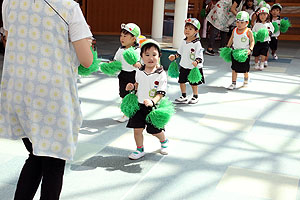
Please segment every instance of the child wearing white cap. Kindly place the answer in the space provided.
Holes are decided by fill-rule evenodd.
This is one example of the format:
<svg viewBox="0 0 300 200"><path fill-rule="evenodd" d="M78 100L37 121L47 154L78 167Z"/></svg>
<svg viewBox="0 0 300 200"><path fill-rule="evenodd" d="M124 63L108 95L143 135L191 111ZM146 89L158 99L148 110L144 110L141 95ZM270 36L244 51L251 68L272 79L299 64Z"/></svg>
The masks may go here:
<svg viewBox="0 0 300 200"><path fill-rule="evenodd" d="M136 69L140 67L140 66L139 62L133 65L128 64L125 59L124 60L123 54L125 50L131 47L133 47L135 52L139 59L138 60L140 59L140 49L137 40L141 33L140 29L136 24L132 23L127 23L129 24L121 24L121 29L120 38L121 46L117 51L114 57L115 62L116 61L120 61L122 64L122 69L118 76L119 82L119 94L121 98L124 98L129 92L125 90L127 84L130 83L135 83L135 77ZM117 120L120 122L124 122L128 120L129 119L127 116L123 115L120 119Z"/></svg>
<svg viewBox="0 0 300 200"><path fill-rule="evenodd" d="M202 66L203 68L203 60L204 62L203 54L203 50L198 33L200 29L200 22L195 18L189 18L185 20L185 24L184 35L187 37L183 41L176 54L174 56L173 54L169 56L169 60L172 61L181 56L180 65L180 70L178 84L179 82L182 95L178 98L174 100L179 103L184 103L188 102L190 104L194 104L198 102L198 85L205 83L203 71ZM188 76L190 72L194 67L198 67L203 78L197 83L192 83L188 80ZM192 88L193 92L193 97L188 101L186 94L186 82L189 82Z"/></svg>
<svg viewBox="0 0 300 200"><path fill-rule="evenodd" d="M282 7L278 2L277 4L273 4L271 8L270 15L270 20L272 23L276 23L278 24L278 28L280 29L280 22L281 18L280 17L280 13L282 9ZM271 39L270 44L271 53L274 59L277 60L278 58L277 54L276 54L278 42L278 38L280 34L280 31L278 30L279 31L275 32L271 35Z"/></svg>
<svg viewBox="0 0 300 200"><path fill-rule="evenodd" d="M254 40L252 31L248 28L247 28L249 21L249 14L245 11L240 11L236 16L236 26L237 26L233 31L231 37L228 42L227 47L229 47L233 46L233 49L243 49L247 50L248 56L248 57L245 62L240 62L234 59L233 55L232 58L232 67L231 65L232 73L232 84L227 88L231 90L232 90L236 88L237 73L244 73L244 86L248 86L248 74L250 67L250 55L253 49L254 45Z"/></svg>

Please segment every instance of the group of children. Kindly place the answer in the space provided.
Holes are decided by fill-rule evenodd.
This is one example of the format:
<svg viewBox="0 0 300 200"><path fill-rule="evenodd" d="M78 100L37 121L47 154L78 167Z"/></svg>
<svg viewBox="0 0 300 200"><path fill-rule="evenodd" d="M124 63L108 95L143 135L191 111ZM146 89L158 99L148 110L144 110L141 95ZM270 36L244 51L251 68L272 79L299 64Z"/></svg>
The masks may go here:
<svg viewBox="0 0 300 200"><path fill-rule="evenodd" d="M130 118L124 115L117 121L122 122L128 121L127 128L134 128L134 137L137 149L129 155L129 159L138 159L144 156L143 135L143 131L146 127L146 131L159 139L161 146L160 152L164 155L168 154L168 140L165 135L164 128L158 128L154 126L146 120L147 115L151 112L152 108L165 96L167 87L167 75L160 64L161 50L160 45L155 40L149 39L140 44L138 40L141 33L140 28L135 23L122 24L120 38L121 46L115 54L114 60L122 62L122 69L118 76L119 82L119 94L122 99L134 90L137 97L140 109ZM267 28L273 38L267 37L264 42L257 42L255 45L253 34L248 25L250 21L249 12L243 11L239 12L236 16L236 27L233 32L227 46L236 49L247 49L248 59L244 62L240 62L232 58L232 83L227 89L235 89L236 85L237 73L244 73L244 85L248 85L248 74L250 66L250 55L255 56L255 68L262 70L265 62L269 47L269 42L272 41L272 55L276 57L277 41L277 35L274 35L274 29L270 21L269 10L265 7L261 7L257 13L257 20L252 29L253 31L257 31L261 28ZM188 18L185 22L184 33L185 37L176 53L169 56L169 60L173 61L180 57L180 66L178 83L180 84L181 96L174 101L178 103L183 103L194 104L198 102L198 85L205 83L203 71L203 49L199 39L200 22L194 18ZM127 48L133 48L138 57L138 61L134 64L129 64L124 60L123 53ZM188 78L189 73L194 68L198 68L202 77L200 81L195 83L191 83ZM271 20L278 22L281 6L278 4L274 4L271 10L272 16ZM190 83L194 95L189 99L187 98L186 83ZM259 55L262 63L258 66Z"/></svg>

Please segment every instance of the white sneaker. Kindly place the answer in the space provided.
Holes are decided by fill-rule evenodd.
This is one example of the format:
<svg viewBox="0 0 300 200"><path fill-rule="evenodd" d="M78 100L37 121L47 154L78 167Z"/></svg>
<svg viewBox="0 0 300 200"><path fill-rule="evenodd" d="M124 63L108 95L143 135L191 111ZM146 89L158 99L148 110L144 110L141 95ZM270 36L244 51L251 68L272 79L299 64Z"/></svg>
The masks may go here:
<svg viewBox="0 0 300 200"><path fill-rule="evenodd" d="M261 63L259 67L259 70L263 70L264 68L264 63Z"/></svg>
<svg viewBox="0 0 300 200"><path fill-rule="evenodd" d="M168 145L169 141L168 138L166 143L161 143L161 147L160 152L162 155L168 155Z"/></svg>
<svg viewBox="0 0 300 200"><path fill-rule="evenodd" d="M130 119L126 116L124 115L116 121L119 121L117 122L123 123L129 120Z"/></svg>
<svg viewBox="0 0 300 200"><path fill-rule="evenodd" d="M275 53L273 56L273 59L278 60L278 57Z"/></svg>
<svg viewBox="0 0 300 200"><path fill-rule="evenodd" d="M188 100L188 98L186 97L180 96L179 98L175 99L176 102L180 102L181 103L189 101Z"/></svg>
<svg viewBox="0 0 300 200"><path fill-rule="evenodd" d="M145 152L141 152L137 150L133 152L128 156L130 158L128 159L136 160L144 156L145 154Z"/></svg>
<svg viewBox="0 0 300 200"><path fill-rule="evenodd" d="M192 97L188 103L189 104L195 104L200 100L198 98Z"/></svg>
<svg viewBox="0 0 300 200"><path fill-rule="evenodd" d="M264 61L264 68L267 68L268 66L268 61Z"/></svg>
<svg viewBox="0 0 300 200"><path fill-rule="evenodd" d="M255 63L255 67L253 67L257 70L259 70L259 63Z"/></svg>
<svg viewBox="0 0 300 200"><path fill-rule="evenodd" d="M232 84L226 89L232 90L236 88L236 84Z"/></svg>

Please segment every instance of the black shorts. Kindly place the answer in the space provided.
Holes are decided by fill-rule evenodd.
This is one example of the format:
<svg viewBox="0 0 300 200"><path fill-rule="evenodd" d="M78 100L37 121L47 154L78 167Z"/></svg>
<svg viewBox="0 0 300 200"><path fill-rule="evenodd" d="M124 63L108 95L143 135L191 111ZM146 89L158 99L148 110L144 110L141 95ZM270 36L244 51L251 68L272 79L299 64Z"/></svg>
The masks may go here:
<svg viewBox="0 0 300 200"><path fill-rule="evenodd" d="M261 55L266 56L267 56L269 47L269 42L264 42L262 43L258 41L255 45L253 51L252 55L256 57Z"/></svg>
<svg viewBox="0 0 300 200"><path fill-rule="evenodd" d="M231 69L237 73L244 73L249 72L250 66L250 54L245 62L239 62L234 59L232 55L232 64Z"/></svg>
<svg viewBox="0 0 300 200"><path fill-rule="evenodd" d="M146 126L146 131L151 134L157 134L163 131L165 129L159 129L155 127L150 123L149 124L146 120L146 116L152 111L152 107L147 107L143 104L139 104L140 108L133 117L130 118L128 122L126 127L131 128L145 128Z"/></svg>
<svg viewBox="0 0 300 200"><path fill-rule="evenodd" d="M180 66L179 74L179 78L178 83L184 83L189 82L190 85L197 85L204 84L205 82L203 71L203 69L201 68L199 68L200 72L202 76L202 79L197 83L190 83L188 80L188 76L191 70L192 69L188 69L181 67Z"/></svg>
<svg viewBox="0 0 300 200"><path fill-rule="evenodd" d="M129 95L129 91L126 91L125 89L128 83L135 83L135 77L136 71L133 71L129 72L121 70L121 71L118 76L119 82L119 94L121 98L124 98L128 93Z"/></svg>
<svg viewBox="0 0 300 200"><path fill-rule="evenodd" d="M275 50L277 50L278 40L276 37L271 37L271 40L269 45L271 50L277 51Z"/></svg>

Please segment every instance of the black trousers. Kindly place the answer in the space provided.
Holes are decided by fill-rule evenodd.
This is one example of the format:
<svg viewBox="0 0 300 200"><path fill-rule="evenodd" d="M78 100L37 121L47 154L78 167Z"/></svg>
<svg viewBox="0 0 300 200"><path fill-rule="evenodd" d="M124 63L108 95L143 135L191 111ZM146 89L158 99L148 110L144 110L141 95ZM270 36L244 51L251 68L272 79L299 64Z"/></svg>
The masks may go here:
<svg viewBox="0 0 300 200"><path fill-rule="evenodd" d="M38 188L41 181L42 181L41 188L41 195L40 200L58 200L61 192L62 187L64 170L66 161L64 160L51 157L41 156L37 156L33 155L33 151L32 144L28 138L22 138L23 142L26 148L29 152L29 156L25 163L23 167L18 181L14 199L17 200L32 200Z"/></svg>
<svg viewBox="0 0 300 200"><path fill-rule="evenodd" d="M227 44L227 34L229 33L221 31L216 28L212 25L210 23L210 29L209 34L210 38L209 36L208 48L214 48L215 46L215 40L219 32L220 32L221 41L220 46L220 48L225 47Z"/></svg>

